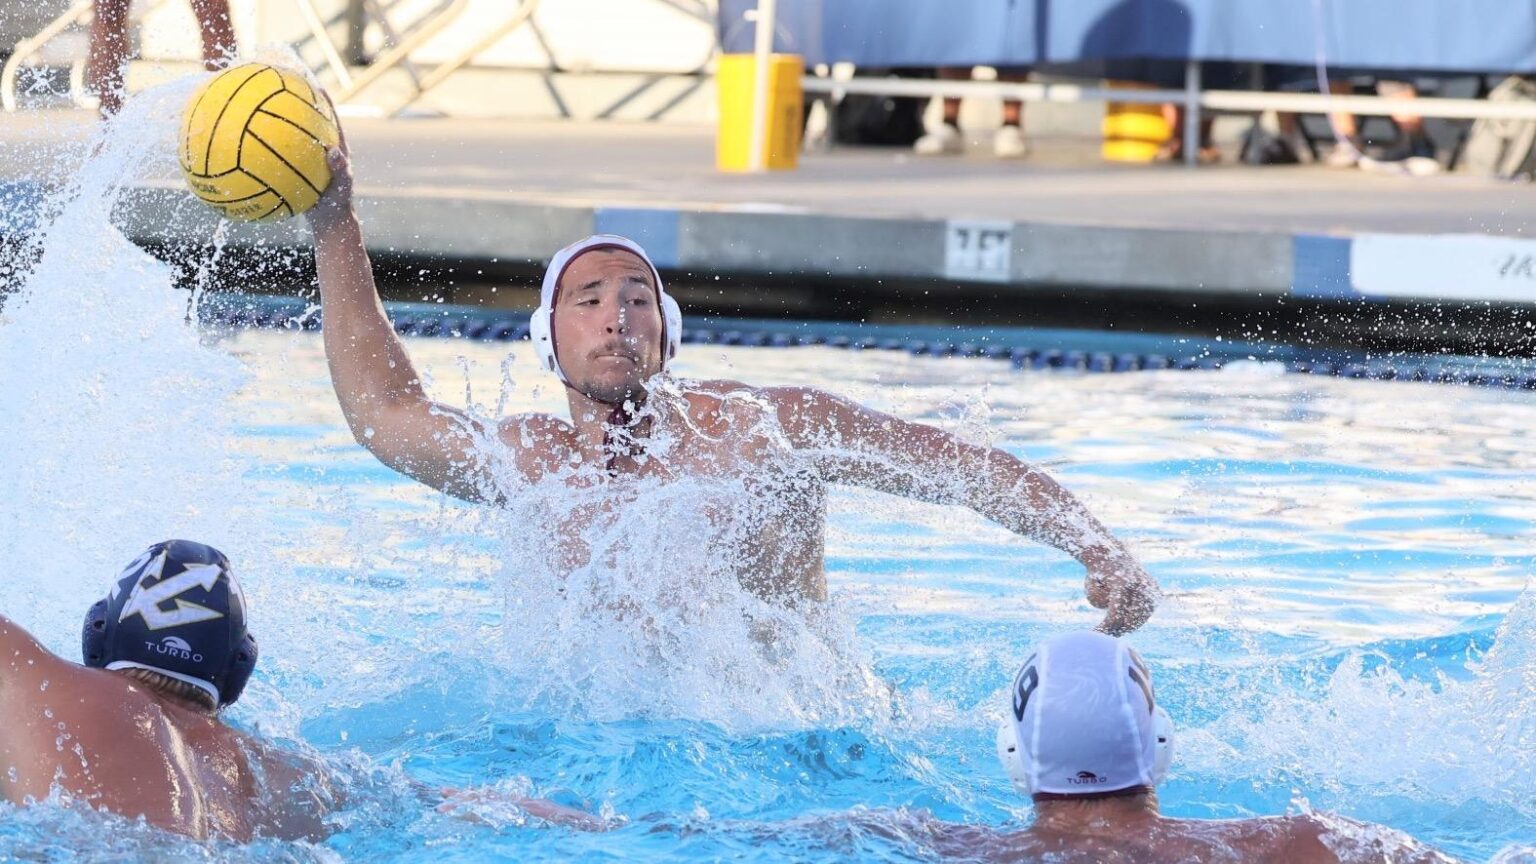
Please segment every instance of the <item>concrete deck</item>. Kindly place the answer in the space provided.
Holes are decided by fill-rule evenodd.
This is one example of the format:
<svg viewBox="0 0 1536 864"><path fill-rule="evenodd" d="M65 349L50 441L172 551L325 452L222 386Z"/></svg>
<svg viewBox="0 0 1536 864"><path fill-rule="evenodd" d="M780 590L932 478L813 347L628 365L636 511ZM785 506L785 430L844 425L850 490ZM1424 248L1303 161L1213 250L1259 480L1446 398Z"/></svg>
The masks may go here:
<svg viewBox="0 0 1536 864"><path fill-rule="evenodd" d="M1378 298L1536 303L1536 188L1456 176L1413 179L1314 167L1114 166L1097 162L1095 141L1035 141L1035 152L1023 162L999 162L985 153L983 139L964 157L923 159L892 150L850 149L804 155L799 170L756 176L725 175L714 171L712 129L658 125L457 120L352 120L346 121L370 244L382 250L458 261L540 261L571 240L595 230L630 234L648 245L660 266L703 278L713 275L1040 286L1253 296L1296 295L1316 299ZM0 116L0 180L25 183L37 153L90 133L92 120L80 112L46 111ZM125 214L129 234L147 239L185 239L210 230L213 221L180 194L176 178L169 176ZM237 242L303 243L301 227L236 231Z"/></svg>

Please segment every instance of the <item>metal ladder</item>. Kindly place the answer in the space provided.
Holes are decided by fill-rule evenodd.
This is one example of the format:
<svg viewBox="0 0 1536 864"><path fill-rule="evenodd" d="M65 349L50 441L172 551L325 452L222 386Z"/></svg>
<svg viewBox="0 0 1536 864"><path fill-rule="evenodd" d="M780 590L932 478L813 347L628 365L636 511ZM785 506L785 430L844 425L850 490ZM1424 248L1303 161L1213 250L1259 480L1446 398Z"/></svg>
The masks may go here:
<svg viewBox="0 0 1536 864"><path fill-rule="evenodd" d="M321 15L314 0L294 0L310 31L310 36L320 47L327 66L339 84L332 96L339 106L344 106L388 72L398 67L403 68L412 81L413 91L407 98L379 110L384 117L396 117L473 59L528 21L542 0L521 0L508 16L474 42L424 74L409 59L410 55L456 21L469 6L469 0L444 0L401 35L390 22L386 9L376 0L362 0L366 20L380 26L390 46L360 73L354 76L331 38L326 20Z"/></svg>
<svg viewBox="0 0 1536 864"><path fill-rule="evenodd" d="M0 70L0 108L9 113L13 113L18 109L17 84L18 73L27 64L27 60L40 53L47 44L73 27L86 23L92 16L93 0L76 0L65 12L54 19L35 35L18 43L14 51ZM71 63L69 95L75 104L83 106L85 58L80 58ZM150 12L164 0L149 0L143 12Z"/></svg>

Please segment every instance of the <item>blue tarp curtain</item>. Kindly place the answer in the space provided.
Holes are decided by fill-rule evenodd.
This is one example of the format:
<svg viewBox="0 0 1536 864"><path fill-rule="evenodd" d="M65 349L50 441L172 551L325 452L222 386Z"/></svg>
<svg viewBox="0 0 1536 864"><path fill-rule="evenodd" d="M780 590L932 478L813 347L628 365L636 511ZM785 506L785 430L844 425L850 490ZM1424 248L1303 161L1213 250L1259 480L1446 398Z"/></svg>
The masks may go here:
<svg viewBox="0 0 1536 864"><path fill-rule="evenodd" d="M1120 59L1146 59L1257 62L1313 66L1321 54L1329 67L1457 72L1536 72L1536 0L779 0L775 50L801 54L810 63L846 62L880 67L1026 66ZM756 5L755 0L720 0L720 35L726 52L750 52L754 27L742 14Z"/></svg>

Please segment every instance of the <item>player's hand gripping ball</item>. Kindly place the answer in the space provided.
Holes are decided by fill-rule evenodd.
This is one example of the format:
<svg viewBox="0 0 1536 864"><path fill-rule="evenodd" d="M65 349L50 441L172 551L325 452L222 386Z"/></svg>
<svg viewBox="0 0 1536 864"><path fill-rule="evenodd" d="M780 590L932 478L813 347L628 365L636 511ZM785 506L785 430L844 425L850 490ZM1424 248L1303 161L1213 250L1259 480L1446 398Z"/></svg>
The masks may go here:
<svg viewBox="0 0 1536 864"><path fill-rule="evenodd" d="M339 130L330 102L299 73L259 63L247 63L222 71L193 94L185 110L181 130L180 165L194 194L227 218L239 221L274 221L301 214L314 206L331 180L325 149L339 144Z"/></svg>

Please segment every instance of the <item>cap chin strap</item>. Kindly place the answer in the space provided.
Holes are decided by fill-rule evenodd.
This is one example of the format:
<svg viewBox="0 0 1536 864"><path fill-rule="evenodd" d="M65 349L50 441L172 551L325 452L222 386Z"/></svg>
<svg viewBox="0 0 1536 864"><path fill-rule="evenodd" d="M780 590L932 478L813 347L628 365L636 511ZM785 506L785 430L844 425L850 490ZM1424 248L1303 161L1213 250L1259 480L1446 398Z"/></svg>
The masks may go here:
<svg viewBox="0 0 1536 864"><path fill-rule="evenodd" d="M1005 718L997 730L996 739L997 754L1016 790L1022 795L1031 796L1037 791L1027 766L1024 752L1017 739L1016 724ZM1162 706L1155 706L1153 713L1153 731L1156 739L1154 763L1151 774L1151 785L1156 786L1166 778L1174 753L1174 726L1170 716Z"/></svg>
<svg viewBox="0 0 1536 864"><path fill-rule="evenodd" d="M1174 753L1174 725L1169 714L1161 705L1154 708L1153 727L1156 742L1155 759L1152 774L1153 785L1159 784L1166 778Z"/></svg>
<svg viewBox="0 0 1536 864"><path fill-rule="evenodd" d="M1033 794L1033 784L1030 779L1023 754L1017 740L1014 724L1005 719L998 728L996 736L996 748L998 757L1015 788L1022 795L1028 796Z"/></svg>
<svg viewBox="0 0 1536 864"><path fill-rule="evenodd" d="M613 404L613 409L606 421L602 446L604 453L608 454L605 463L605 470L610 474L616 474L618 459L624 457L632 459L641 455L645 452L644 444L636 440L633 434L627 435L627 440L621 445L614 441L614 430L620 428L629 429L636 425L636 416L629 406L633 403L629 400L617 403L602 403Z"/></svg>

